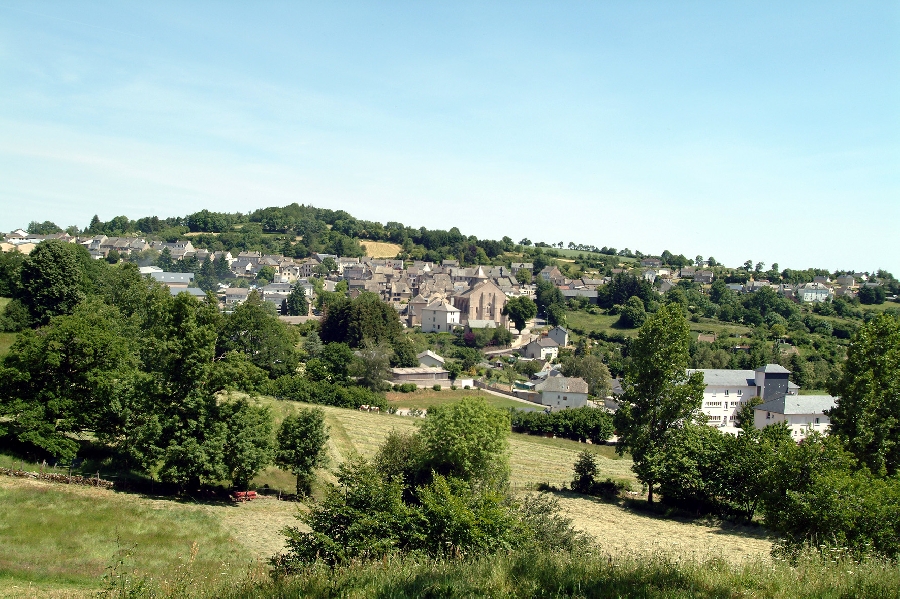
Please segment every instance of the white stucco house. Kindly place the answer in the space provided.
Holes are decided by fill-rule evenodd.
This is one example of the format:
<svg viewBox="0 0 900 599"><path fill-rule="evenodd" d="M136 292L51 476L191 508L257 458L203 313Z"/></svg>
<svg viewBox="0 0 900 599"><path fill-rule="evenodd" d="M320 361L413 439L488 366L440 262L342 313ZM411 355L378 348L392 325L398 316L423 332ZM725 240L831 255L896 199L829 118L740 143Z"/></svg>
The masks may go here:
<svg viewBox="0 0 900 599"><path fill-rule="evenodd" d="M766 402L754 408L754 424L756 428L761 429L768 425L780 422L786 422L791 432L791 437L796 441L800 441L813 431L825 434L830 430L830 418L824 413L836 406L836 398L829 395L786 395Z"/></svg>
<svg viewBox="0 0 900 599"><path fill-rule="evenodd" d="M798 288L796 292L798 299L803 302L826 302L833 294L832 289L820 282L814 282L812 283L808 283Z"/></svg>
<svg viewBox="0 0 900 599"><path fill-rule="evenodd" d="M550 360L554 359L558 356L559 344L550 337L541 337L524 346L521 354L528 358L544 360Z"/></svg>
<svg viewBox="0 0 900 599"><path fill-rule="evenodd" d="M588 398L588 384L581 378L557 376L549 378L535 386L535 391L539 393L541 404L555 408L576 408L585 406Z"/></svg>
<svg viewBox="0 0 900 599"><path fill-rule="evenodd" d="M423 332L448 332L460 325L460 310L446 302L441 300L437 300L422 308L422 322L421 326Z"/></svg>

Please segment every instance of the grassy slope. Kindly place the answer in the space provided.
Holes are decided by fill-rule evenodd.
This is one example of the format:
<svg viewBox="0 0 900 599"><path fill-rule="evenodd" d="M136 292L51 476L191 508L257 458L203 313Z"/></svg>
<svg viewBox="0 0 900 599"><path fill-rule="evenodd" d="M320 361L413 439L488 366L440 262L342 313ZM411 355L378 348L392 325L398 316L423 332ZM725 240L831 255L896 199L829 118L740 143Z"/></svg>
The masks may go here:
<svg viewBox="0 0 900 599"><path fill-rule="evenodd" d="M0 332L0 357L4 356L8 353L10 348L15 341L17 333Z"/></svg>
<svg viewBox="0 0 900 599"><path fill-rule="evenodd" d="M517 400L504 398L477 390L463 390L465 389L435 391L428 389L419 389L414 392L408 393L393 392L387 393L387 398L390 405L396 408L414 408L424 410L437 406L449 405L465 397L483 397L487 403L501 409L515 408L520 409L531 407L529 405Z"/></svg>
<svg viewBox="0 0 900 599"><path fill-rule="evenodd" d="M632 556L603 552L579 555L549 553L538 550L506 555L447 561L396 560L334 569L312 569L297 577L281 581L262 581L227 591L221 588L215 596L235 598L252 597L343 597L350 599L373 597L409 598L420 597L488 597L502 599L541 597L566 597L604 599L635 597L647 599L706 599L763 597L775 599L854 598L862 599L895 597L900 581L900 571L881 561L859 564L843 559L825 561L815 556L804 557L795 565L758 560L732 565L722 560L697 561L674 558L664 555Z"/></svg>
<svg viewBox="0 0 900 599"><path fill-rule="evenodd" d="M676 521L565 493L562 498L563 506L577 527L595 536L603 545L639 550L650 548L675 554L706 555L710 553L743 559L748 554L766 554L772 545L758 530ZM612 447L583 444L563 439L552 439L522 434L512 434L510 438L511 460L511 481L515 489L523 490L543 481L561 487L567 486L572 477L572 468L579 452L588 449L598 456L599 476L628 481L639 488L631 469L632 460L616 456ZM389 431L414 432L421 420L414 418L361 412L325 406L326 419L330 428L329 454L334 465L354 452L366 457L373 456ZM260 398L281 413L300 407L292 402L277 402L268 398Z"/></svg>
<svg viewBox="0 0 900 599"><path fill-rule="evenodd" d="M359 239L360 243L366 252L366 255L373 258L396 258L403 248L400 245L386 242L381 242Z"/></svg>
<svg viewBox="0 0 900 599"><path fill-rule="evenodd" d="M284 548L279 530L292 523L298 505L266 498L237 506L219 503L201 504L157 499L80 487L69 487L0 477L0 547L12 547L0 560L0 595L11 593L28 581L41 585L42 592L55 588L82 589L95 588L106 565L110 563L119 545L137 547L133 561L137 570L155 576L171 573L195 540L201 549L192 576L216 576L216 563L241 564L254 559L263 559ZM767 552L771 544L756 531L670 520L563 492L561 502L577 527L592 534L605 546L641 552L649 548L675 555L702 555L713 553L731 560ZM512 485L519 490L541 481L564 487L571 478L572 466L579 451L587 449L597 453L601 476L634 481L630 461L614 455L611 447L582 444L566 440L515 434L510 437ZM331 435L328 448L332 467L353 453L371 457L390 431L413 432L421 419L324 407ZM272 467L256 479L290 491L294 482L290 475ZM263 397L254 400L272 407L278 421L302 405ZM333 473L322 471L323 481L334 481ZM231 567L233 574L241 574L241 567ZM78 556L67 561L65 555Z"/></svg>
<svg viewBox="0 0 900 599"><path fill-rule="evenodd" d="M188 561L194 542L199 550L191 567L198 576L219 577L224 564L238 567L235 574L252 559L219 519L203 506L156 500L84 487L70 487L0 476L0 582L0 594L17 595L13 590L34 582L46 589L58 586L74 589L96 588L104 571L121 550L134 548L129 566L148 576L171 579L177 568Z"/></svg>
<svg viewBox="0 0 900 599"><path fill-rule="evenodd" d="M16 337L17 333L10 333L0 332L0 357L1 357L7 354ZM0 297L0 313L10 301L9 298Z"/></svg>
<svg viewBox="0 0 900 599"><path fill-rule="evenodd" d="M619 319L618 315L599 314L595 315L582 311L566 311L566 318L569 326L589 331L604 331L608 333L617 333L632 337L637 335L638 329L624 329L614 326ZM690 330L695 333L714 333L720 336L724 335L734 337L746 335L751 331L749 327L727 323L722 323L714 319L701 318L699 322L688 321Z"/></svg>

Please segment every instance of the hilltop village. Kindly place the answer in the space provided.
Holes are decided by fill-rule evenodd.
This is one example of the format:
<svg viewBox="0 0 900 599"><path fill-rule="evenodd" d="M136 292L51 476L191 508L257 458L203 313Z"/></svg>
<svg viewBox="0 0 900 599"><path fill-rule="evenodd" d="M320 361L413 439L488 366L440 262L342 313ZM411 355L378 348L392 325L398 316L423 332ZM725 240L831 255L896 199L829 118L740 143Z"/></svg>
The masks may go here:
<svg viewBox="0 0 900 599"><path fill-rule="evenodd" d="M334 294L353 299L366 292L393 308L403 326L417 337L417 363L392 368L391 383L453 387L484 386L548 410L589 407L615 412L621 387L621 345L629 330L638 327L654 305L675 297L698 324L709 321L708 331L696 326L694 371L703 373L706 386L701 410L709 425L734 435L739 429L740 411L751 403L756 427L784 421L797 441L812 431L827 432L835 398L823 390L833 380L841 349L808 342L811 334L846 340L854 326L834 317L853 317L854 306L877 304L896 299L897 283L888 273L805 271L782 271L749 261L739 268L726 268L712 258L688 260L665 251L660 257L569 244L569 248L505 239L492 259L475 242L474 265L450 258L438 260L415 259L408 237L405 244L376 243L382 257L350 256L310 251L305 258L275 253L196 247L192 241L210 234L183 232L180 239L166 241L135 232L127 235L35 233L39 226L6 234L2 250L25 254L46 239L81 245L96 260L137 263L141 274L168 288L172 294L186 293L202 299L212 292L222 310L229 312L255 294L287 323L300 324L321 319L326 298ZM609 381L584 381L575 362L599 344ZM457 345L485 350L477 360L468 355L464 371L456 367L459 348L449 347L440 334L457 336ZM607 330L592 331L574 324L601 313L618 317ZM538 308L516 327L506 305L517 306L524 297ZM716 322L733 323L746 334L723 335ZM367 241L352 239L354 253L361 253ZM302 292L303 301L289 305L290 296Z"/></svg>

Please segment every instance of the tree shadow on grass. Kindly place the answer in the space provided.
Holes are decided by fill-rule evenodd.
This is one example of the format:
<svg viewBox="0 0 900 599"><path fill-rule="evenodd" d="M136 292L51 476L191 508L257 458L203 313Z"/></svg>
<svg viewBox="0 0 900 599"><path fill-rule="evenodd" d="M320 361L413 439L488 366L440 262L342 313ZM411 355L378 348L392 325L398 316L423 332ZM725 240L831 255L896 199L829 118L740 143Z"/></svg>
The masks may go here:
<svg viewBox="0 0 900 599"><path fill-rule="evenodd" d="M657 502L650 504L645 499L639 498L624 497L620 495L603 495L597 496L578 493L567 489L563 489L547 486L540 491L550 493L556 497L568 499L578 499L594 503L618 507L627 512L638 515L658 520L662 520L702 526L713 529L713 534L746 536L762 539L772 539L772 534L757 522L750 523L734 521L709 512L701 511L690 511Z"/></svg>

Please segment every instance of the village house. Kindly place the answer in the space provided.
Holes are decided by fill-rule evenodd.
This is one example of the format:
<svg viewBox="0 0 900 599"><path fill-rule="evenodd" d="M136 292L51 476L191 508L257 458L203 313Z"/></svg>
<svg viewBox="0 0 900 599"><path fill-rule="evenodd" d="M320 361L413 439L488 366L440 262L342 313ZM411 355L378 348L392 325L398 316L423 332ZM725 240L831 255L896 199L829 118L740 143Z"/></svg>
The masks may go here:
<svg viewBox="0 0 900 599"><path fill-rule="evenodd" d="M540 404L554 408L577 408L586 407L589 389L588 384L581 378L558 376L550 376L544 381L536 385L535 390L540 396Z"/></svg>
<svg viewBox="0 0 900 599"><path fill-rule="evenodd" d="M444 368L445 363L445 359L442 357L429 350L425 350L417 355L417 358L421 366L426 366L440 368Z"/></svg>
<svg viewBox="0 0 900 599"><path fill-rule="evenodd" d="M814 282L805 284L797 289L797 298L804 303L817 302L824 302L831 298L833 294L832 290L825 284L820 282Z"/></svg>
<svg viewBox="0 0 900 599"><path fill-rule="evenodd" d="M444 301L439 299L422 308L422 331L427 333L434 332L450 332L456 327L460 325L460 317L461 311L457 308Z"/></svg>
<svg viewBox="0 0 900 599"><path fill-rule="evenodd" d="M564 347L568 346L569 342L569 336L567 330L560 326L556 326L548 332L547 336L556 342L560 347Z"/></svg>
<svg viewBox="0 0 900 599"><path fill-rule="evenodd" d="M541 270L538 276L543 280L552 282L557 285L561 285L565 283L565 278L561 271L555 266L547 266Z"/></svg>
<svg viewBox="0 0 900 599"><path fill-rule="evenodd" d="M228 288L225 292L225 303L226 307L233 307L246 301L248 297L250 290L246 288Z"/></svg>
<svg viewBox="0 0 900 599"><path fill-rule="evenodd" d="M543 360L553 360L558 356L559 348L559 344L551 338L542 336L524 346L521 351L523 356L527 358Z"/></svg>

